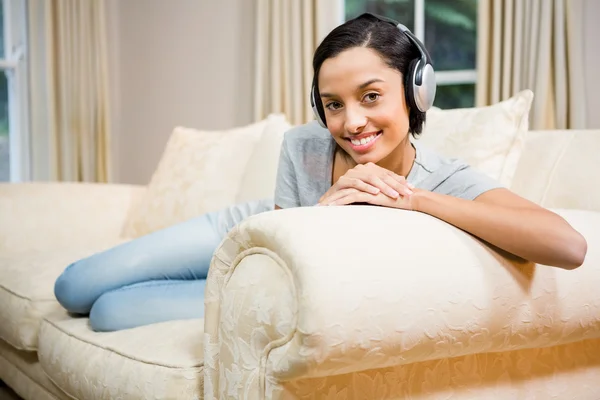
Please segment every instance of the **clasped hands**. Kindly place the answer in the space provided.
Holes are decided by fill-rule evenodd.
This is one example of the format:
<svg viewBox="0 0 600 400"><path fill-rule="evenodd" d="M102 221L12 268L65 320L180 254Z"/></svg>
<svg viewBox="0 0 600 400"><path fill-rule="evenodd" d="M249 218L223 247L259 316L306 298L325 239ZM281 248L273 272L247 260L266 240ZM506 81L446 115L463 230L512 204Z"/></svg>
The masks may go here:
<svg viewBox="0 0 600 400"><path fill-rule="evenodd" d="M412 197L415 190L414 186L408 183L405 178L377 165L373 163L360 164L349 170L342 176L338 180L320 199L318 205L322 206L345 205L356 203L365 203L382 206L412 210Z"/></svg>

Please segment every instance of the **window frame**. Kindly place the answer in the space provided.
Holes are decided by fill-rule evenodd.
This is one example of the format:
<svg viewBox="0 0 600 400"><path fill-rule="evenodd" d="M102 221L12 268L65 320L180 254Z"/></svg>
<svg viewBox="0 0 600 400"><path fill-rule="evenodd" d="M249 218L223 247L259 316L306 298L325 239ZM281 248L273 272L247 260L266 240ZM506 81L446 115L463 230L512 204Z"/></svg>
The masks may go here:
<svg viewBox="0 0 600 400"><path fill-rule="evenodd" d="M435 70L436 82L437 86L454 85L459 84L470 84L475 85L475 89L476 91L477 77L477 69L465 69L463 70ZM425 43L425 0L414 0L414 26L412 33L423 43ZM342 3L342 12L340 18L340 24L345 21L345 0L340 0Z"/></svg>
<svg viewBox="0 0 600 400"><path fill-rule="evenodd" d="M441 70L439 71L435 70L436 82L438 86L459 84L472 84L476 86L477 77L477 73L476 69L467 69L463 70ZM414 32L415 36L423 43L425 43L425 0L414 0L414 19L415 23Z"/></svg>
<svg viewBox="0 0 600 400"><path fill-rule="evenodd" d="M27 60L27 0L0 0L3 8L4 46L4 55L0 59L0 73L6 73L8 93L8 121L10 182L30 180L29 111L28 86L27 71L28 67Z"/></svg>

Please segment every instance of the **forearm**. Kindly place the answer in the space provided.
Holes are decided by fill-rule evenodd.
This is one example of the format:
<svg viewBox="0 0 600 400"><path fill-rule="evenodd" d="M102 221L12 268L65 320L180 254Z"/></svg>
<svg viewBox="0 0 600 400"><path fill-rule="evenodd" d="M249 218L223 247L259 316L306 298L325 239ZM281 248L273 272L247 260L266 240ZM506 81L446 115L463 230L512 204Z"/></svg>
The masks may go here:
<svg viewBox="0 0 600 400"><path fill-rule="evenodd" d="M497 204L491 204L461 199L450 196L424 191L414 194L413 209L431 215L457 227L489 243L524 259L537 263L570 269L581 265L586 252L586 240L562 218L555 214L542 209L509 207Z"/></svg>

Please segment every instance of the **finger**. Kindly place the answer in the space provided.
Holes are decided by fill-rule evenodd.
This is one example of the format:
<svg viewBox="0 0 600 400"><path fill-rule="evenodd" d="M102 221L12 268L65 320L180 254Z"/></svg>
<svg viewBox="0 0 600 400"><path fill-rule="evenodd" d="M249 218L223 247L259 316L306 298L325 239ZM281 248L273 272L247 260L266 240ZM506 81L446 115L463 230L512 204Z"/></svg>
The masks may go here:
<svg viewBox="0 0 600 400"><path fill-rule="evenodd" d="M355 203L366 203L375 204L374 201L377 197L377 196L364 192L357 191L357 192L347 194L334 201L328 204L331 206L347 205Z"/></svg>
<svg viewBox="0 0 600 400"><path fill-rule="evenodd" d="M389 170L378 166L372 163L367 163L367 164L356 167L348 172L348 175L353 178L359 179L379 189L382 193L395 200L404 190L400 188L400 192L395 188L393 182L386 182L385 178L392 174Z"/></svg>
<svg viewBox="0 0 600 400"><path fill-rule="evenodd" d="M360 179L355 177L350 177L344 176L339 179L339 183L340 187L348 188L352 188L375 195L379 193L381 189Z"/></svg>
<svg viewBox="0 0 600 400"><path fill-rule="evenodd" d="M389 175L385 175L382 179L387 184L391 187L402 196L409 196L413 194L413 191L409 188L405 179L399 180L393 179L395 178Z"/></svg>
<svg viewBox="0 0 600 400"><path fill-rule="evenodd" d="M331 188L330 188L326 193L322 195L318 201L318 203L320 203L329 196L330 196L332 191Z"/></svg>
<svg viewBox="0 0 600 400"><path fill-rule="evenodd" d="M329 205L334 202L344 197L354 193L358 193L361 192L353 188L346 188L338 191L325 198L321 201L318 203L321 205Z"/></svg>
<svg viewBox="0 0 600 400"><path fill-rule="evenodd" d="M409 183L405 177L401 175L399 175L389 170L386 170L387 175L391 177L397 181L402 184L404 184L410 188L410 189L414 189L415 187L413 184Z"/></svg>
<svg viewBox="0 0 600 400"><path fill-rule="evenodd" d="M321 197L319 200L319 203L323 200L331 195L340 189L339 186L339 182L337 182L331 186Z"/></svg>
<svg viewBox="0 0 600 400"><path fill-rule="evenodd" d="M398 198L400 194L394 187L384 180L386 177L384 174L381 178L375 175L371 174L365 177L368 183L376 187L384 194L394 199Z"/></svg>

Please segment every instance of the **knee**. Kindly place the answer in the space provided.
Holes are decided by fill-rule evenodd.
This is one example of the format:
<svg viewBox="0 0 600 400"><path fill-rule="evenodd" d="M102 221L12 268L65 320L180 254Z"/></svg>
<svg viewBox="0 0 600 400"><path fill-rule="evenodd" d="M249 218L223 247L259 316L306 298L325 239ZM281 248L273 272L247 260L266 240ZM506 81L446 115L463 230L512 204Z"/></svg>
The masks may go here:
<svg viewBox="0 0 600 400"><path fill-rule="evenodd" d="M89 319L92 330L99 332L108 332L123 329L123 325L120 319L118 309L119 311L119 305L116 297L113 292L107 292L99 297L94 303L90 312Z"/></svg>
<svg viewBox="0 0 600 400"><path fill-rule="evenodd" d="M85 301L85 296L82 289L82 285L76 274L73 273L73 268L78 263L76 262L69 265L57 279L54 286L54 293L57 300L66 310L73 313L84 314L89 313L89 305Z"/></svg>

